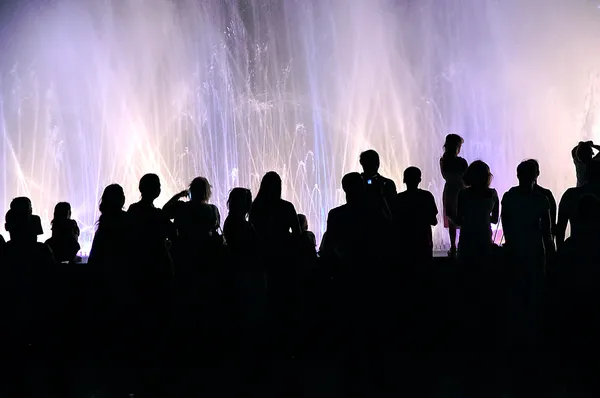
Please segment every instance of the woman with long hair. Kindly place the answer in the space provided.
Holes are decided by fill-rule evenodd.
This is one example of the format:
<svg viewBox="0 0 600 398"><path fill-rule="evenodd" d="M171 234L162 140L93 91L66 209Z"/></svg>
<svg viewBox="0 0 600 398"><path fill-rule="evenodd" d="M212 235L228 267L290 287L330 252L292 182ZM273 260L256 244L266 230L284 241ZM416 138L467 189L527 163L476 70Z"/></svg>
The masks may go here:
<svg viewBox="0 0 600 398"><path fill-rule="evenodd" d="M53 251L55 258L58 262L71 261L75 260L77 253L80 249L78 241L80 231L76 221L71 218L71 205L67 202L59 202L54 209L53 219L51 223L52 237L45 242Z"/></svg>
<svg viewBox="0 0 600 398"><path fill-rule="evenodd" d="M450 241L450 249L448 255L452 257L456 256L456 241L458 225L457 218L458 193L466 187L463 181L463 176L467 169L468 165L467 161L459 155L464 142L463 138L456 134L450 134L446 136L444 147L444 152L440 160L440 167L442 176L445 181L443 193L443 209L444 227L448 228Z"/></svg>
<svg viewBox="0 0 600 398"><path fill-rule="evenodd" d="M297 314L299 301L299 280L298 276L299 264L299 251L301 239L301 232L296 211L293 204L281 198L282 190L282 182L280 176L272 171L265 174L261 182L259 191L252 205L249 218L257 233L259 245L266 269L269 299L276 328L280 328L279 333L283 339L279 343L291 343L290 336L285 334L292 332L294 328L292 321Z"/></svg>
<svg viewBox="0 0 600 398"><path fill-rule="evenodd" d="M499 219L499 198L496 190L490 187L493 176L488 165L480 159L470 164L464 175L464 181L468 188L459 191L457 205L457 222L461 229L461 233L458 246L458 257L466 262L479 261L484 261L489 258L493 244L491 224L497 224Z"/></svg>
<svg viewBox="0 0 600 398"><path fill-rule="evenodd" d="M130 237L129 225L127 215L123 209L125 202L125 197L123 189L119 184L111 184L106 187L102 195L99 205L100 216L97 223L97 228L92 245L88 263L104 268L114 268L117 264L122 262L129 246L127 243Z"/></svg>

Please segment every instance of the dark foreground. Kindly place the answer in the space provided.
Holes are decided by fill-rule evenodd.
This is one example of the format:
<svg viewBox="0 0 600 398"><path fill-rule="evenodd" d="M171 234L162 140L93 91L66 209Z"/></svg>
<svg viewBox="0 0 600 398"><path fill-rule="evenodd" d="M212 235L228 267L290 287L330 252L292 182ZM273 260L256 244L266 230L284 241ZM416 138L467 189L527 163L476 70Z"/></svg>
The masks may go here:
<svg viewBox="0 0 600 398"><path fill-rule="evenodd" d="M373 297L365 298L358 292L348 293L339 281L326 272L313 272L304 279L301 304L285 322L271 322L256 334L240 332L232 320L215 313L224 309L218 299L208 308L177 310L159 341L150 341L141 352L128 350L135 341L111 348L100 342L114 325L105 325L94 313L99 307L96 275L79 266L66 266L53 283L56 287L55 316L49 323L48 341L38 346L11 350L7 340L1 396L14 397L231 397L245 395L267 397L521 397L596 397L597 359L593 336L588 340L573 332L568 320L574 311L566 302L555 279L548 277L543 295L543 311L539 314L534 338L514 338L505 323L510 317L502 275L493 272L478 289L473 288L454 264L447 259L437 257L432 268L416 273L399 273L378 282L377 289L364 289Z"/></svg>

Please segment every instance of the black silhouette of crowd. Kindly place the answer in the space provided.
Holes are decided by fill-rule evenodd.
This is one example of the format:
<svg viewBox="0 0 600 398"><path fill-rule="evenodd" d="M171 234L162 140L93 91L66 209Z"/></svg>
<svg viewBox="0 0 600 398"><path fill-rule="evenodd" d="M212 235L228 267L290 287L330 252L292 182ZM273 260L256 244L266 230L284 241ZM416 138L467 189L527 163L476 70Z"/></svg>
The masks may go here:
<svg viewBox="0 0 600 398"><path fill-rule="evenodd" d="M565 192L558 207L551 192L536 183L541 172L537 160L525 160L516 167L517 184L500 198L493 187L490 167L480 159L469 164L460 155L463 139L456 134L447 135L439 167L446 182L443 193L443 220L451 241L448 258L434 261L432 229L439 221L434 195L420 188L421 171L412 165L403 172L405 191L398 193L395 182L379 174L380 159L373 149L359 155L363 173L349 172L341 181L347 203L329 211L326 230L319 248L306 218L282 197L282 178L274 171L266 173L254 198L250 189L238 187L230 191L224 223L217 207L210 203L212 187L207 179L199 176L160 209L153 204L162 192L159 176L147 173L139 181L140 200L124 211L125 197L122 187L114 183L105 188L99 204L100 217L87 264L81 264L78 227L68 202L57 203L52 222L52 237L42 244L37 240L43 229L28 197L14 198L5 217L10 240L0 242L1 346L3 355L2 396L240 396L247 393L274 396L444 396L460 389L460 396L546 396L570 388L596 396L595 363L599 349L600 258L600 163L593 142L581 142L572 150L577 184ZM505 243L495 245L491 225L502 222Z"/></svg>

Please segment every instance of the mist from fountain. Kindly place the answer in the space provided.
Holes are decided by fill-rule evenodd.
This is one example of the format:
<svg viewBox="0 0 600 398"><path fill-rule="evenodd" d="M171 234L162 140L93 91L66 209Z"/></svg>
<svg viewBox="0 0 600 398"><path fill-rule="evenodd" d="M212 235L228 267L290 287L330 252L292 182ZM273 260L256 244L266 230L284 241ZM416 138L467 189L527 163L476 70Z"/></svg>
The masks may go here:
<svg viewBox="0 0 600 398"><path fill-rule="evenodd" d="M559 195L575 182L570 150L580 139L600 139L597 96L600 61L600 11L588 0L417 0L85 0L57 0L19 7L2 34L0 69L0 208L7 209L12 196L29 195L47 231L55 202L69 200L81 228L84 251L89 247L98 215L97 204L105 185L116 182L125 188L128 205L138 200L137 181L146 172L158 173L164 185L159 205L181 190L197 175L205 175L213 184L214 198L224 217L227 194L234 186L247 186L256 193L261 176L270 169L281 173L284 183L283 196L294 203L298 211L306 214L318 237L325 231L327 211L343 202L340 181L344 173L359 169L358 154L369 147L380 151L383 173L401 185L403 168L414 164L423 170L423 188L433 190L441 212L441 178L438 163L444 136L452 131L465 137L463 153L467 160L484 159L490 164L500 195L515 182L515 166L526 157L538 158L542 169L541 183ZM433 230L436 247L446 244L442 227Z"/></svg>

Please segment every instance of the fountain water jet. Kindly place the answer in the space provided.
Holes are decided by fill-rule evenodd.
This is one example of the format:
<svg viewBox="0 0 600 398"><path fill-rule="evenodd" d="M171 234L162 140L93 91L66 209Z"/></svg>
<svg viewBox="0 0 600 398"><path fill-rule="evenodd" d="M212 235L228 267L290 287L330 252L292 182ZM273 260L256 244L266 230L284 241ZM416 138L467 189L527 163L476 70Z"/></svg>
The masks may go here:
<svg viewBox="0 0 600 398"><path fill-rule="evenodd" d="M515 165L527 156L539 159L542 167L541 181L558 195L575 182L569 149L580 139L600 138L597 100L600 33L600 13L588 0L460 0L225 0L57 0L50 2L29 2L13 11L0 41L3 56L0 62L0 152L2 193L0 207L6 209L12 196L28 195L47 225L55 202L69 200L83 231L82 242L89 247L97 215L97 203L104 186L115 181L124 186L129 204L138 199L137 180L146 172L156 172L163 181L162 203L197 175L204 175L214 184L214 200L224 214L228 190L244 185L256 192L262 173L274 169L284 177L284 196L306 214L319 238L325 228L327 211L344 200L339 186L343 173L358 169L358 153L371 147L382 155L382 173L401 183L402 170L410 164L422 168L424 184L441 201L442 182L437 166L444 135L453 131L465 136L464 156L470 161L481 157L490 163L500 194L514 183ZM436 227L434 235L437 247L444 245L443 229Z"/></svg>

